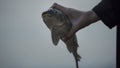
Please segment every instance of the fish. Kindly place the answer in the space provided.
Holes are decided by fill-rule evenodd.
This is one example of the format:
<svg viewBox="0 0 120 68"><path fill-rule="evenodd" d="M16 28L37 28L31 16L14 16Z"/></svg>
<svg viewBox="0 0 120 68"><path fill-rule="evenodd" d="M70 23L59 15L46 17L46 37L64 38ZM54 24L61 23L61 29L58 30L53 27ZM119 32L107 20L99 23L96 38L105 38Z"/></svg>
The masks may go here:
<svg viewBox="0 0 120 68"><path fill-rule="evenodd" d="M51 33L51 35L52 41L55 46L58 45L59 40L62 40L65 44L69 52L73 54L75 61L76 64L76 68L79 68L78 61L80 61L81 57L77 52L77 48L79 47L77 40L76 34L74 34L72 38L71 38L66 41L64 39L66 35L71 29L73 25L71 21L70 20L67 15L66 15L61 11L57 9L52 8L48 10L43 12L42 15L43 22L44 22L49 29Z"/></svg>

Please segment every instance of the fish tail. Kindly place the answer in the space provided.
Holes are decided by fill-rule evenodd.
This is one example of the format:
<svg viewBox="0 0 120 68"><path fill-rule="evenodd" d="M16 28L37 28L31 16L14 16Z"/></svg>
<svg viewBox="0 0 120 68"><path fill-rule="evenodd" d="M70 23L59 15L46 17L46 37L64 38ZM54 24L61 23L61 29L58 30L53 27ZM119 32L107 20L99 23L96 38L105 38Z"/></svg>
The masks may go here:
<svg viewBox="0 0 120 68"><path fill-rule="evenodd" d="M78 62L78 60L79 62L81 57L76 53L78 52L74 52L73 55L75 59L76 67L77 68L79 68Z"/></svg>

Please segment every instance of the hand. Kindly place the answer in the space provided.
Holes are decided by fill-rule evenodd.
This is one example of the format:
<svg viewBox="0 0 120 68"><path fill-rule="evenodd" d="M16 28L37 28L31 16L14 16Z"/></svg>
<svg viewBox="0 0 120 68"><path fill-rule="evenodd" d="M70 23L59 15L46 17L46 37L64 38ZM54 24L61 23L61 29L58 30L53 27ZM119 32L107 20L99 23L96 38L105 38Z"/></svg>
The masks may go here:
<svg viewBox="0 0 120 68"><path fill-rule="evenodd" d="M67 15L70 20L71 21L73 25L77 25L78 24L80 19L84 12L82 11L77 10L72 8L68 8L60 5L56 3L55 3L49 8L51 9L52 8L57 9L61 11L66 15Z"/></svg>
<svg viewBox="0 0 120 68"><path fill-rule="evenodd" d="M55 3L49 8L52 8L57 9L61 11L65 14L67 15L71 22L73 26L69 33L67 34L66 35L64 39L66 41L70 39L70 37L71 39L73 35L79 30L91 24L91 23L95 22L99 20L99 18L96 14L96 13L90 10L91 11L85 11L87 12L78 10L72 8L68 8L60 5L56 3Z"/></svg>

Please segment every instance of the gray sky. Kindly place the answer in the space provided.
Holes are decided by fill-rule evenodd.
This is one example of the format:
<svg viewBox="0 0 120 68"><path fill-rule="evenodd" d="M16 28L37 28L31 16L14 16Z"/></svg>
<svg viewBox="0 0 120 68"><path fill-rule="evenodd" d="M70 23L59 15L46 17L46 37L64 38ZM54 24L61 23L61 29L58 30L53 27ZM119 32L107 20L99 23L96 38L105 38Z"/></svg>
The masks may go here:
<svg viewBox="0 0 120 68"><path fill-rule="evenodd" d="M68 52L64 43L60 41L58 46L55 46L52 44L50 32L49 30L43 22L41 18L41 13L46 10L55 2L56 2L64 6L65 6L81 10L86 11L91 9L101 1L102 0L0 0L0 68L75 68L75 62L73 56ZM78 52L82 57L81 62L79 62L79 64L80 68L115 68L116 66L116 27L110 29L106 26L100 21L97 22L77 32L77 36L79 45Z"/></svg>

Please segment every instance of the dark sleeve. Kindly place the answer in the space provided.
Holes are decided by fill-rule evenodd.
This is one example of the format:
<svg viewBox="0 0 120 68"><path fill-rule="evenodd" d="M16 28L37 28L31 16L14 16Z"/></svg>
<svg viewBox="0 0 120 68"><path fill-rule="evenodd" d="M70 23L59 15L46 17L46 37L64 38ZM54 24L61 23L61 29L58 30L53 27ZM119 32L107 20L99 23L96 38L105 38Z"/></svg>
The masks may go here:
<svg viewBox="0 0 120 68"><path fill-rule="evenodd" d="M118 25L116 24L120 22L120 21L117 20L120 20L120 19L117 18L120 18L120 15L119 8L116 8L120 6L117 5L118 3L114 1L113 3L113 0L102 0L101 2L92 9L98 16L103 22L103 23L109 27L110 28L115 27L113 26ZM117 4L116 5L116 3L117 3Z"/></svg>

